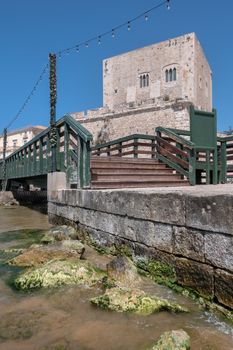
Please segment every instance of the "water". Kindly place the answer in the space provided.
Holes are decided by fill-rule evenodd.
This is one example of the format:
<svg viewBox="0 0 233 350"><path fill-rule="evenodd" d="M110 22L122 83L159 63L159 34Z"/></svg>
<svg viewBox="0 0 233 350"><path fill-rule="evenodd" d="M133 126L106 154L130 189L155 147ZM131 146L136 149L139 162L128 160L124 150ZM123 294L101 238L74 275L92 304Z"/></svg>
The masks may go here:
<svg viewBox="0 0 233 350"><path fill-rule="evenodd" d="M191 338L191 350L233 350L233 327L214 315L207 312L200 311L196 304L182 296L176 294L164 287L158 286L147 280L143 283L143 289L149 293L155 294L177 302L190 308L192 313L175 315L164 312L145 317L111 312L100 310L92 306L87 299L101 293L99 289L93 288L87 289L75 286L59 288L54 290L43 290L27 293L16 291L10 287L9 282L18 271L17 268L7 266L2 263L16 253L5 254L1 250L17 247L28 246L40 238L44 230L49 228L46 215L37 212L24 207L8 208L2 207L0 211L0 350L120 350L146 350L164 331L181 328L187 331ZM100 255L89 248L87 255L89 260L103 267L111 258Z"/></svg>

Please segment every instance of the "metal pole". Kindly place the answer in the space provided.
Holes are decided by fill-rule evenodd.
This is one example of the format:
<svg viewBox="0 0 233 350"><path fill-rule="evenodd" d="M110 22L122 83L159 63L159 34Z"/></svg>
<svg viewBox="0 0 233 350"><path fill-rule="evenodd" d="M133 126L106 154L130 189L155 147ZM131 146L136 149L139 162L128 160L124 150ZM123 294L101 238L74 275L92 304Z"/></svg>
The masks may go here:
<svg viewBox="0 0 233 350"><path fill-rule="evenodd" d="M49 137L51 149L52 162L52 166L51 171L56 173L57 167L56 153L57 149L57 139L56 118L56 107L57 93L57 89L56 84L57 86L56 71L56 54L49 53L50 69L50 133Z"/></svg>
<svg viewBox="0 0 233 350"><path fill-rule="evenodd" d="M7 139L7 128L4 128L3 145L3 191L6 191L6 186L7 182L6 175L6 155Z"/></svg>

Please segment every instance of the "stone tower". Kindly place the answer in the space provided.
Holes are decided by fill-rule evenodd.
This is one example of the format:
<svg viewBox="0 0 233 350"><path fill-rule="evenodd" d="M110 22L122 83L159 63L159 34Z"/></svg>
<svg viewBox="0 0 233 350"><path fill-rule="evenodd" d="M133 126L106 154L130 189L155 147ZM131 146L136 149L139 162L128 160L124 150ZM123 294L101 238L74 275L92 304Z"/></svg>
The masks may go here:
<svg viewBox="0 0 233 350"><path fill-rule="evenodd" d="M212 75L210 67L200 44L194 32L193 33L135 50L107 59L103 61L103 94L104 106L113 111L121 106L135 103L139 105L147 100L154 100L156 105L156 100L163 98L166 101L177 100L187 100L194 104L196 108L209 111L212 111Z"/></svg>

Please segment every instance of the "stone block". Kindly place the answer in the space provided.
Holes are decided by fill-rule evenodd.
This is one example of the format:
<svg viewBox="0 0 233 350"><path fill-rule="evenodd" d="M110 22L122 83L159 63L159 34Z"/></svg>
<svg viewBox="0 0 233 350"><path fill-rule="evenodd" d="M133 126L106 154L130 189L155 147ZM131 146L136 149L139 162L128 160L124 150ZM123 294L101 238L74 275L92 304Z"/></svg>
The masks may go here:
<svg viewBox="0 0 233 350"><path fill-rule="evenodd" d="M174 266L177 278L178 283L184 286L189 287L195 290L205 297L213 297L214 289L214 269L208 265L197 262L183 258L176 258Z"/></svg>
<svg viewBox="0 0 233 350"><path fill-rule="evenodd" d="M233 202L233 195L204 195L200 193L195 195L191 195L189 194L185 195L186 211L186 226L203 230L217 232L225 233L233 235L233 218L232 214Z"/></svg>
<svg viewBox="0 0 233 350"><path fill-rule="evenodd" d="M219 269L215 271L215 295L217 298L219 303L220 303L233 309L233 274L229 273L225 271Z"/></svg>
<svg viewBox="0 0 233 350"><path fill-rule="evenodd" d="M232 271L233 273L233 237L220 234L207 233L205 236L205 253L206 261L210 263L214 266Z"/></svg>
<svg viewBox="0 0 233 350"><path fill-rule="evenodd" d="M186 227L175 227L173 228L174 232L174 242L173 253L177 255L181 255L184 257L190 258L195 260L204 262L205 260L204 251L205 253L204 240L204 236L200 231L184 228Z"/></svg>
<svg viewBox="0 0 233 350"><path fill-rule="evenodd" d="M85 191L79 190L77 192L77 205L86 208L119 215L126 215L129 217L157 222L181 225L184 225L184 200L182 194L178 191L171 193L168 189L162 191L158 189L154 190L123 190L125 191L117 190L113 190L93 191L89 190Z"/></svg>

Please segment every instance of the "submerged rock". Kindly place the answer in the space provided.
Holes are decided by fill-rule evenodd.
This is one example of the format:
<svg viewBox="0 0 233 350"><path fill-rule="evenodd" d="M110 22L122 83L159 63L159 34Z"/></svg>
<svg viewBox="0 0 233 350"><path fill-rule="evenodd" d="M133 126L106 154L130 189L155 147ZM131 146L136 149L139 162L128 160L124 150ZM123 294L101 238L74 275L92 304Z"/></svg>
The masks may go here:
<svg viewBox="0 0 233 350"><path fill-rule="evenodd" d="M155 345L150 349L148 350L189 350L190 348L190 338L188 334L183 330L171 330L173 331L166 332L162 335L156 345Z"/></svg>
<svg viewBox="0 0 233 350"><path fill-rule="evenodd" d="M35 267L46 263L52 260L62 260L68 258L80 258L82 253L85 249L83 245L82 250L80 254L81 246L79 246L79 250L70 249L65 247L62 245L60 246L40 246L32 247L28 249L21 254L14 258L8 261L6 264L21 267Z"/></svg>
<svg viewBox="0 0 233 350"><path fill-rule="evenodd" d="M63 261L51 261L40 267L24 272L20 276L16 278L15 283L16 288L24 290L28 290L36 288L48 288L57 287L63 285L67 285L78 284L88 286L92 286L100 282L105 275L103 271L97 269L86 261L76 260L67 260Z"/></svg>
<svg viewBox="0 0 233 350"><path fill-rule="evenodd" d="M116 280L117 285L124 287L136 287L140 284L141 280L140 276L138 274L136 266L133 263L128 257L124 256L117 256L116 258L112 260L108 265L107 263L107 273L110 278Z"/></svg>
<svg viewBox="0 0 233 350"><path fill-rule="evenodd" d="M91 299L91 303L100 307L104 309L107 309L119 312L132 312L137 314L146 315L161 311L184 312L188 312L188 310L180 305L169 302L169 301L146 295L145 292L137 289L134 290L126 288L122 288L114 287L116 288L107 289L103 295Z"/></svg>

